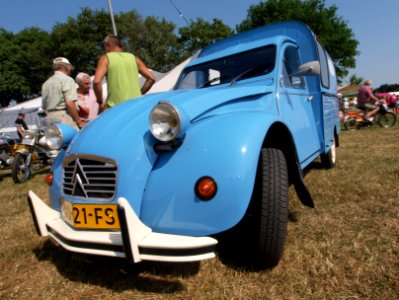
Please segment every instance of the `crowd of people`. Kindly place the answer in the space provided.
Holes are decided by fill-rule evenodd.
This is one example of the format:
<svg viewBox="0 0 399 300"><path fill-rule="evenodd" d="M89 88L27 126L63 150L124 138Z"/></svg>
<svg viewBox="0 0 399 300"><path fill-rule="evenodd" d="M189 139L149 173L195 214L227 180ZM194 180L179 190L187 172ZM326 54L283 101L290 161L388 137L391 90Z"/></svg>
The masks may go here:
<svg viewBox="0 0 399 300"><path fill-rule="evenodd" d="M121 40L116 35L108 35L103 42L103 46L105 54L100 57L95 73L93 83L93 90L91 87L91 78L89 74L82 72L78 73L75 80L70 76L74 68L68 59L64 57L58 57L53 60L52 67L54 71L53 75L45 81L42 87L42 107L46 114L48 122L61 122L69 125L79 130L105 110L129 99L133 99L146 93L152 86L155 82L155 77L140 58L128 52L124 51ZM29 129L24 120L24 114L20 114L15 122L19 137L23 138L25 131ZM107 80L107 97L103 92L102 83L105 76ZM139 73L145 78L144 84L140 88Z"/></svg>

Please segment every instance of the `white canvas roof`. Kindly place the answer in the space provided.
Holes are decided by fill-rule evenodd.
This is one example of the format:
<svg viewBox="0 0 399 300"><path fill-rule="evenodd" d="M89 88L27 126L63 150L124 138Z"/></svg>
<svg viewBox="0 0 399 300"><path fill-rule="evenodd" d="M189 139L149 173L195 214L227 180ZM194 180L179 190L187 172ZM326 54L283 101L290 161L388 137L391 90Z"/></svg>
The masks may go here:
<svg viewBox="0 0 399 300"><path fill-rule="evenodd" d="M166 74L165 76L155 83L152 87L148 92L148 94L162 92L171 90L175 85L180 74L182 70L193 58L194 57L190 57L184 61L177 66Z"/></svg>
<svg viewBox="0 0 399 300"><path fill-rule="evenodd" d="M41 107L41 97L37 97L37 98L20 103L16 105L7 107L2 109L1 111L9 111L18 110L18 112L25 112L25 110L31 110L32 108L37 109L40 107Z"/></svg>

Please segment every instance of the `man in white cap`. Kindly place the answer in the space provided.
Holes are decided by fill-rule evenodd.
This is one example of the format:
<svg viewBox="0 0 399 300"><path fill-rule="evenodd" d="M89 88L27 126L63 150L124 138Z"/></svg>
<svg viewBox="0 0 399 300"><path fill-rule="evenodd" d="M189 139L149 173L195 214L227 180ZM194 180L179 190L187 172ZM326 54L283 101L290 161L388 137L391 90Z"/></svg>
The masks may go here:
<svg viewBox="0 0 399 300"><path fill-rule="evenodd" d="M58 57L53 60L53 65L54 75L49 78L42 86L42 107L47 110L47 118L50 123L59 122L67 124L77 129L82 128L86 123L80 119L76 106L77 97L77 93L75 81L69 76L73 68L68 59L62 57Z"/></svg>

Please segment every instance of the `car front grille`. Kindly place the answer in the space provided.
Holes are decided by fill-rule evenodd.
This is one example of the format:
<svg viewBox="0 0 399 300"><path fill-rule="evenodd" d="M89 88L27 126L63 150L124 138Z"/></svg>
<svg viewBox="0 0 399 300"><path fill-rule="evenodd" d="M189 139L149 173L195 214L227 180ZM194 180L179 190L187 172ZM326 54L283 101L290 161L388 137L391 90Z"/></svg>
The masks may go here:
<svg viewBox="0 0 399 300"><path fill-rule="evenodd" d="M66 158L63 163L63 191L65 195L67 195L89 199L111 199L115 196L117 179L117 164L113 160L106 158L97 156L80 154L82 155L73 155Z"/></svg>

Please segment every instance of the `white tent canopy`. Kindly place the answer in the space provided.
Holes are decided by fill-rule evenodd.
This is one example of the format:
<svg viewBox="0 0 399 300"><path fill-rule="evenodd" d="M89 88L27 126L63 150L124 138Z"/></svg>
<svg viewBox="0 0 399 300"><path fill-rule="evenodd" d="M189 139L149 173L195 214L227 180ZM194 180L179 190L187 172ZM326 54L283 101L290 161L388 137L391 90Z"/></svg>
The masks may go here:
<svg viewBox="0 0 399 300"><path fill-rule="evenodd" d="M181 63L169 72L162 78L154 84L150 90L148 92L149 94L154 93L162 92L171 90L175 85L180 74L183 69L193 58L192 56Z"/></svg>

